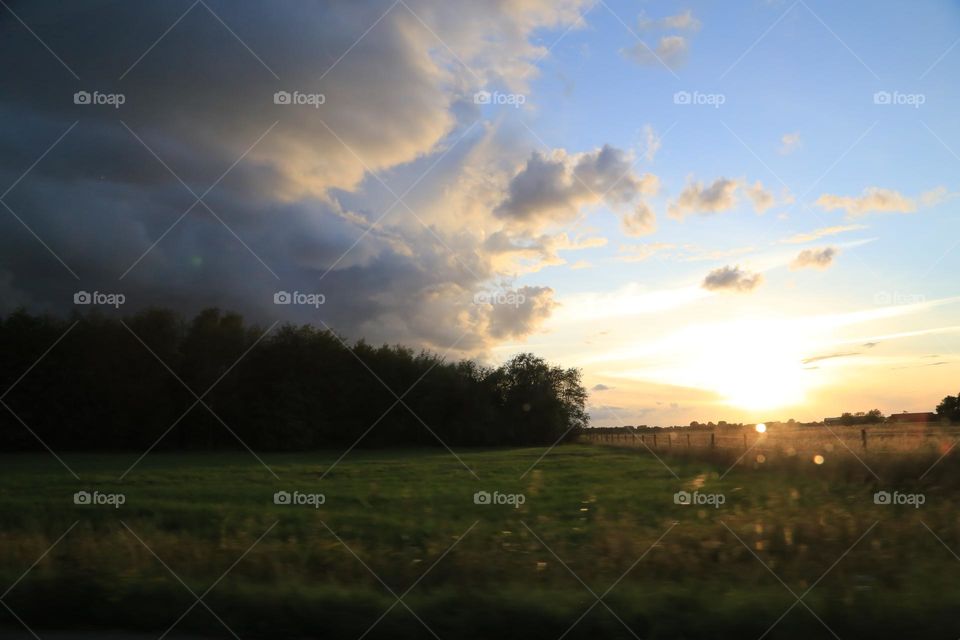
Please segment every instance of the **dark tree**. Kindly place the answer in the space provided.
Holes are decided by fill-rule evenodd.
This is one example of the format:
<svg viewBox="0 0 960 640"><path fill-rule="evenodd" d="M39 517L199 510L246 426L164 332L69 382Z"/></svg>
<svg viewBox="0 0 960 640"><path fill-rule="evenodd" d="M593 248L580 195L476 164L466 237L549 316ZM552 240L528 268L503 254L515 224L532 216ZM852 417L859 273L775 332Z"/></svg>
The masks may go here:
<svg viewBox="0 0 960 640"><path fill-rule="evenodd" d="M80 450L210 449L247 446L262 450L297 450L322 447L418 445L545 445L576 436L587 424L586 393L577 370L553 366L530 354L521 354L499 368L487 368L469 360L449 363L438 355L398 346L372 346L362 341L350 346L336 334L309 326L282 326L264 337L264 328L248 325L239 315L208 308L187 323L172 311L153 308L122 319L91 313L66 320L17 312L0 321L0 392L11 411L0 411L0 450L42 449L41 440L53 449Z"/></svg>
<svg viewBox="0 0 960 640"><path fill-rule="evenodd" d="M945 419L954 422L960 421L960 393L956 396L946 396L936 408L936 413L941 419Z"/></svg>

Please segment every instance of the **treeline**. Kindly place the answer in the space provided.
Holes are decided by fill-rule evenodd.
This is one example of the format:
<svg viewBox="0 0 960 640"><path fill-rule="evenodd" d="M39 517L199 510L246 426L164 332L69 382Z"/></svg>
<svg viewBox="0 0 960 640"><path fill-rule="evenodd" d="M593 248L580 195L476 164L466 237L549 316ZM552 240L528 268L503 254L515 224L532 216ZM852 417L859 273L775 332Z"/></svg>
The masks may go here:
<svg viewBox="0 0 960 640"><path fill-rule="evenodd" d="M946 396L936 408L936 413L941 419L955 423L960 421L960 393L956 396Z"/></svg>
<svg viewBox="0 0 960 640"><path fill-rule="evenodd" d="M869 411L847 412L842 413L837 421L840 425L847 426L885 423L887 420L879 409L873 409Z"/></svg>
<svg viewBox="0 0 960 640"><path fill-rule="evenodd" d="M159 440L158 449L190 450L241 447L239 439L255 450L289 450L349 446L363 436L360 446L422 445L477 446L545 444L576 436L587 424L586 395L578 370L552 366L531 354L521 354L496 369L468 360L449 362L434 354L396 346L372 346L362 341L348 346L334 333L309 326L279 326L264 336L265 328L247 324L240 315L209 308L189 321L169 310L153 309L122 319L92 313L64 319L18 311L0 321L0 395L0 450L42 450L41 440L55 450L144 450Z"/></svg>

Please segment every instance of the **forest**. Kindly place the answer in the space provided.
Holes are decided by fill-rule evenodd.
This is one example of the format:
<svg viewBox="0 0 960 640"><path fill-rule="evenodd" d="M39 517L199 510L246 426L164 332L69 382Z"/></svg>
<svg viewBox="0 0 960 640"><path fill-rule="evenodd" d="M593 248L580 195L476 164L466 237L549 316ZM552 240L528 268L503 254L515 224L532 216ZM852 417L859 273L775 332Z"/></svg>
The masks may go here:
<svg viewBox="0 0 960 640"><path fill-rule="evenodd" d="M494 368L468 359L450 361L437 354L394 345L373 346L361 340L351 344L331 331L308 326L281 325L268 331L237 314L208 308L189 320L167 309L147 309L125 318L92 313L63 318L17 311L0 320L0 390L0 447L4 450L141 450L155 445L158 450L203 450L247 447L259 450L295 450L350 446L502 446L544 444L575 438L587 424L586 393L578 370L557 367L525 352Z"/></svg>

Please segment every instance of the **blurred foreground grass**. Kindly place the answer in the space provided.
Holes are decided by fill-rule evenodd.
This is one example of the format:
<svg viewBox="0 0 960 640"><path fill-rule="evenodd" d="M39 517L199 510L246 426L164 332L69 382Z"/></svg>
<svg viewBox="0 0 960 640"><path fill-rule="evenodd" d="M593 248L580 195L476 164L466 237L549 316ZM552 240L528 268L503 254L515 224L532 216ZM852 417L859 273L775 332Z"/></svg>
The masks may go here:
<svg viewBox="0 0 960 640"><path fill-rule="evenodd" d="M279 481L250 454L151 454L119 481L138 455L69 455L64 458L81 478L78 482L49 455L0 455L0 591L15 583L2 601L42 637L44 629L118 629L161 633L176 623L175 632L262 638L359 638L386 612L366 638L560 638L612 637L673 638L759 637L776 623L768 638L957 637L956 603L960 597L960 515L955 507L960 467L950 455L920 479L937 457L856 458L836 454L817 466L804 456L760 463L750 454L733 469L733 452L657 458L644 451L573 445L555 448L537 464L543 448L458 452L479 480L446 450L353 451L331 469L341 452L262 456ZM75 491L123 492L127 501L119 508L72 504ZM874 504L876 490L924 494L922 507ZM275 491L325 494L322 507L273 504ZM681 490L725 496L720 508L675 504L674 493ZM525 495L521 506L474 504L475 491ZM5 608L0 608L0 627L21 625ZM69 528L69 533L44 557L46 550Z"/></svg>

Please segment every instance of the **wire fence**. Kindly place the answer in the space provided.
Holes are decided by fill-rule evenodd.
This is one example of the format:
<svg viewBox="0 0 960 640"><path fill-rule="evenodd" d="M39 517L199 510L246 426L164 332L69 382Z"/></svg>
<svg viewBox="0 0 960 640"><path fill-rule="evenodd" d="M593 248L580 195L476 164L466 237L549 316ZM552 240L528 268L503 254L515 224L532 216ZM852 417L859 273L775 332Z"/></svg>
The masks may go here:
<svg viewBox="0 0 960 640"><path fill-rule="evenodd" d="M710 449L750 451L761 453L814 454L837 451L892 453L947 451L960 441L960 427L939 425L880 424L849 426L815 426L772 428L762 433L750 428L720 428L712 430L681 428L613 432L608 431L589 432L583 436L585 442L615 446L643 448L660 451Z"/></svg>

